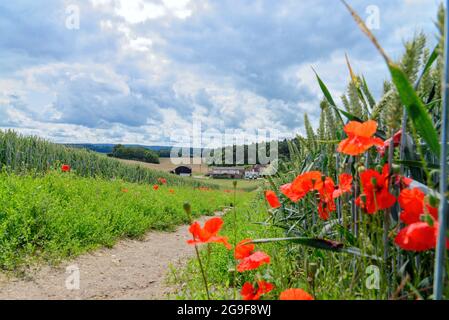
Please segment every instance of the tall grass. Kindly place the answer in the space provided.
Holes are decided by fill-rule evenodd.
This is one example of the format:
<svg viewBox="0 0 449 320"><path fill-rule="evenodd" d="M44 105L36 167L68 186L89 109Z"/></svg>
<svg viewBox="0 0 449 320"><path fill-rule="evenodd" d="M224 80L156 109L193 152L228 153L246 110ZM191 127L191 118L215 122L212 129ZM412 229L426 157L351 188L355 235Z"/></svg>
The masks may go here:
<svg viewBox="0 0 449 320"><path fill-rule="evenodd" d="M160 177L165 178L170 185L187 186L206 186L217 189L216 185L204 183L200 180L188 178L183 178L164 172L153 170L139 166L135 166L127 165L115 159L88 150L71 148L53 143L37 137L24 136L10 130L6 131L0 131L0 168L6 168L9 172L22 173L32 171L38 174L45 173L54 168L58 168L62 164L66 164L70 165L76 174L85 177L97 177L107 179L122 179L129 182L155 184Z"/></svg>
<svg viewBox="0 0 449 320"><path fill-rule="evenodd" d="M58 169L41 176L20 175L0 171L0 270L15 270L30 259L41 258L52 261L82 253L100 246L112 246L117 239L128 237L141 237L148 229L171 230L177 225L188 222L182 207L185 201L190 201L192 208L194 216L209 215L221 210L232 202L232 195L219 190L200 190L184 186L160 186L158 190L153 190L152 186L126 182L119 180L114 181L95 178L84 178L71 173L61 173ZM252 195L249 193L237 193L241 202Z"/></svg>

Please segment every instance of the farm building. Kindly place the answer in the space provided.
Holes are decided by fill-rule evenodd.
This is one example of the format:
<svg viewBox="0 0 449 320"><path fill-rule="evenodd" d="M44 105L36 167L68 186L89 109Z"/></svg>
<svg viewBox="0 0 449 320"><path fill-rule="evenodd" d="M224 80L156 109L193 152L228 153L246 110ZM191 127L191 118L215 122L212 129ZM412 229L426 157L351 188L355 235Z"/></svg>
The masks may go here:
<svg viewBox="0 0 449 320"><path fill-rule="evenodd" d="M213 178L218 179L222 178L223 179L242 179L244 176L245 172L245 168L243 167L215 167L210 170L210 171L208 175Z"/></svg>
<svg viewBox="0 0 449 320"><path fill-rule="evenodd" d="M249 168L248 167L245 171L245 179L256 179L261 177L265 175L265 171L267 168L267 166L257 164Z"/></svg>
<svg viewBox="0 0 449 320"><path fill-rule="evenodd" d="M192 169L190 167L186 166L179 166L174 169L170 171L170 173L175 174L181 176L191 176L192 174Z"/></svg>

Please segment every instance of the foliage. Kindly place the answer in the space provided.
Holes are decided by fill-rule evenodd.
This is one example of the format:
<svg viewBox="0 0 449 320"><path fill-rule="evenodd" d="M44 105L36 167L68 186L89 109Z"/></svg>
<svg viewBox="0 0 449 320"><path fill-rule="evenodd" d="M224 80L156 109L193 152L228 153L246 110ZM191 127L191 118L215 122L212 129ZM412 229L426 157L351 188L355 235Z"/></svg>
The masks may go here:
<svg viewBox="0 0 449 320"><path fill-rule="evenodd" d="M123 145L119 144L114 147L110 156L115 158L133 160L140 161L150 163L154 163L159 164L159 157L157 153L151 150L141 147L136 146L134 147L127 147Z"/></svg>
<svg viewBox="0 0 449 320"><path fill-rule="evenodd" d="M0 173L0 269L14 270L30 257L36 257L53 260L80 254L100 246L112 246L118 239L126 237L141 237L148 229L171 230L177 225L189 222L182 209L183 203L188 200L192 206L195 216L212 214L231 204L231 196L223 191L201 190L188 187L174 187L170 185L163 185L156 191L149 185L134 184L120 180L113 181L96 178L84 178L71 173L62 173L55 169L44 176L18 175L5 172ZM238 193L238 200L243 201L249 194ZM207 193L208 201L203 201Z"/></svg>

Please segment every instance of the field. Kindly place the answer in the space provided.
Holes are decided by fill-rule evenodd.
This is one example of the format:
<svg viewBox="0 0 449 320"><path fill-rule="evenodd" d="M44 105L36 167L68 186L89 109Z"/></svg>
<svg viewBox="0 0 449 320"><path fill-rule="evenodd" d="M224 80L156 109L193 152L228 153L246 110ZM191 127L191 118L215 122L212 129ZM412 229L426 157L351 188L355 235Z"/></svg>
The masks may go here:
<svg viewBox="0 0 449 320"><path fill-rule="evenodd" d="M160 158L160 163L156 164L141 162L132 160L118 159L120 161L127 164L138 165L143 167L165 172L169 172L175 168L180 165L185 165L191 167L193 175L205 175L208 171L208 166L204 165L194 164L195 159L180 159L179 158L180 164L173 164L170 158Z"/></svg>
<svg viewBox="0 0 449 320"><path fill-rule="evenodd" d="M40 259L54 261L76 255L103 246L111 246L119 239L127 237L138 238L149 230L172 230L175 226L189 221L183 209L183 204L187 201L191 204L194 216L209 215L233 203L231 195L222 191L199 190L192 187L163 185L157 190L153 189L152 185L136 184L118 180L114 181L100 179L80 177L72 173L62 173L55 169L44 176L18 175L4 172L0 174L0 242L1 246L0 257L0 270L15 270L29 260ZM245 199L249 194L238 193L238 199ZM203 201L206 195L209 201Z"/></svg>

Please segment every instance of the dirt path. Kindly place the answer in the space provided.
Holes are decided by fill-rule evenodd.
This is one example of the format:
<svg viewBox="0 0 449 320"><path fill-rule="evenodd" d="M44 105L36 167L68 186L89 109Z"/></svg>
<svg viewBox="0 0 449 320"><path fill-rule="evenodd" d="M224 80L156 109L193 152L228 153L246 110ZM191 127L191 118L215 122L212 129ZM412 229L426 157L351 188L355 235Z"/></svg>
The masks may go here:
<svg viewBox="0 0 449 320"><path fill-rule="evenodd" d="M173 288L168 287L165 280L171 264L178 267L183 265L195 252L193 247L186 244L186 240L190 238L188 231L188 226L181 226L173 233L161 232L149 232L143 241L131 240L123 240L111 249L101 249L66 262L57 267L44 267L30 275L29 279L0 279L0 299L166 299L168 293L172 292ZM67 271L66 267L79 268L80 290L69 290L66 286L67 278L72 274L76 280L76 273ZM198 220L202 223L208 218L203 217ZM69 286L73 286L74 282L69 282Z"/></svg>

